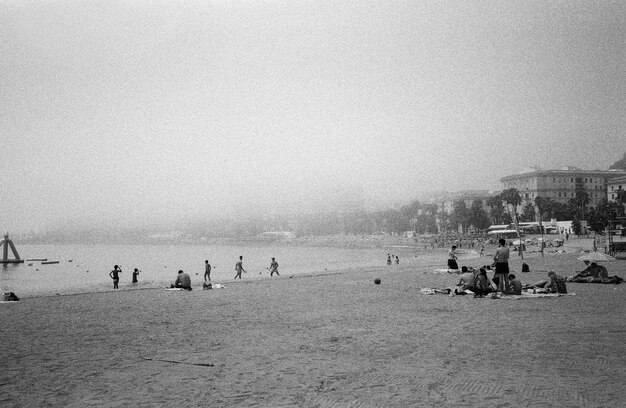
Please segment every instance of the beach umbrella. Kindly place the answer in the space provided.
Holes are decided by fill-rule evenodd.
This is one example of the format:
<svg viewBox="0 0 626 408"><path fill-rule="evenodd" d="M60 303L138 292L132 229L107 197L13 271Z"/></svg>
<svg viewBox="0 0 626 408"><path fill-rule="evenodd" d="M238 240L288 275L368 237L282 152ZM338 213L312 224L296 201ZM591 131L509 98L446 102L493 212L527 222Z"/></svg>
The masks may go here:
<svg viewBox="0 0 626 408"><path fill-rule="evenodd" d="M615 258L600 252L592 252L583 255L578 258L578 260L582 261L597 262L605 262L614 260Z"/></svg>

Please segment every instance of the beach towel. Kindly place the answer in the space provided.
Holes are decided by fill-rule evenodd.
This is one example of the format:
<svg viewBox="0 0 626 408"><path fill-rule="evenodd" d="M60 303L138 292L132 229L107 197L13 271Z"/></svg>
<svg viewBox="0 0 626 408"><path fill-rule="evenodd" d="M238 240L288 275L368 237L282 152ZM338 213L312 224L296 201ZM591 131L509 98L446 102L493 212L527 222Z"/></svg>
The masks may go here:
<svg viewBox="0 0 626 408"><path fill-rule="evenodd" d="M575 279L571 276L567 278L567 282L578 283L588 283L611 284L620 284L623 280L621 277L615 276L606 277L606 278L587 276L589 277L583 277Z"/></svg>
<svg viewBox="0 0 626 408"><path fill-rule="evenodd" d="M423 294L427 295L431 295L440 294L449 295L452 291L452 290L448 288L444 289L428 288L421 288L420 292Z"/></svg>
<svg viewBox="0 0 626 408"><path fill-rule="evenodd" d="M569 296L575 296L575 293L534 293L522 292L522 295L508 295L502 296L499 298L504 299L514 300L525 299L549 298Z"/></svg>
<svg viewBox="0 0 626 408"><path fill-rule="evenodd" d="M219 284L205 283L203 286L203 290L220 289L224 288L225 286L221 284Z"/></svg>
<svg viewBox="0 0 626 408"><path fill-rule="evenodd" d="M461 273L461 269L453 269L444 268L440 269L435 269L433 273L438 274L459 274Z"/></svg>

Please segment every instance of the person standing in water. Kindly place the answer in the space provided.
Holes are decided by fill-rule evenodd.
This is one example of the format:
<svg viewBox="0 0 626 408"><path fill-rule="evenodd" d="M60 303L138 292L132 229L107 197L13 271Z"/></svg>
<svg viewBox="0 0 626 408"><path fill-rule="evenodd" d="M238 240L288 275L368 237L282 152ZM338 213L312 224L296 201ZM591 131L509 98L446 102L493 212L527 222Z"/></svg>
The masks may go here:
<svg viewBox="0 0 626 408"><path fill-rule="evenodd" d="M244 268L243 267L243 256L240 256L239 259L240 260L236 262L235 268L236 274L234 278L235 279L237 279L238 276L241 281L242 277L241 276L242 272L246 272Z"/></svg>
<svg viewBox="0 0 626 408"><path fill-rule="evenodd" d="M270 276L273 276L274 272L275 274L276 272L277 276L280 276L277 269L278 269L278 263L276 262L274 257L271 257L272 261L270 266L269 268L270 272Z"/></svg>
<svg viewBox="0 0 626 408"><path fill-rule="evenodd" d="M132 276L132 283L138 283L138 277L140 270L139 272L138 268L134 268L134 270Z"/></svg>
<svg viewBox="0 0 626 408"><path fill-rule="evenodd" d="M114 269L110 272L110 276L113 280L114 289L118 289L119 277L119 273L123 272L122 271L120 267L118 265L114 265Z"/></svg>
<svg viewBox="0 0 626 408"><path fill-rule="evenodd" d="M210 277L211 269L211 265L210 265L208 260L205 260L205 266L204 281L211 281Z"/></svg>

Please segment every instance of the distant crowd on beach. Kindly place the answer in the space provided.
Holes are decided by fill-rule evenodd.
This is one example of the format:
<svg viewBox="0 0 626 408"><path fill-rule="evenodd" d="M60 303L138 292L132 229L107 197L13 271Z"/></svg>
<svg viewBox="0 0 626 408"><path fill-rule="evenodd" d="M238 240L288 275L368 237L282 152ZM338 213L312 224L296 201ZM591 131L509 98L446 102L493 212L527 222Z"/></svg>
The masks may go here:
<svg viewBox="0 0 626 408"><path fill-rule="evenodd" d="M386 260L387 265L391 265L395 263L395 264L399 264L400 262L399 256L391 254L388 253L387 256L387 262Z"/></svg>
<svg viewBox="0 0 626 408"><path fill-rule="evenodd" d="M476 269L471 267L463 266L460 271L460 279L454 291L454 294L467 294L469 290L476 297L483 297L492 293L494 297L499 293L502 295L521 295L523 289L541 290L551 293L558 293L563 294L567 293L566 279L552 271L548 273L549 280L544 280L528 285L523 285L516 275L510 273L508 261L509 263L510 250L505 239L501 238L498 242L498 246L493 257L493 263ZM450 270L458 270L456 251L456 247L454 244L448 253L448 261L447 265ZM492 271L492 267L496 268L491 279L487 278L487 273ZM529 272L528 267L525 263L522 272Z"/></svg>
<svg viewBox="0 0 626 408"><path fill-rule="evenodd" d="M460 270L460 280L453 294L462 294L473 293L475 297L482 297L491 293L495 297L499 293L503 295L521 295L523 290L531 290L535 293L548 293L567 294L567 282L584 283L602 283L619 284L624 280L617 276L608 276L607 268L590 260L584 260L586 268L582 271L573 276L567 277L562 276L551 270L548 273L548 279L525 285L513 274L509 273L509 266L510 246L505 239L501 238L498 242L498 247L493 258L493 263L476 269L464 265ZM452 245L448 255L447 267L449 271L459 270L457 262L456 245ZM522 266L522 272L530 272L528 265L525 262ZM490 272L492 267L496 268L491 279L487 278L487 272ZM452 289L447 291L451 293Z"/></svg>
<svg viewBox="0 0 626 408"><path fill-rule="evenodd" d="M175 280L170 286L171 289L177 289L192 290L191 278L190 275L182 270L179 270ZM211 272L212 268L208 260L205 260L204 269L204 276L203 289L212 289L214 286L211 281ZM113 289L118 289L119 287L120 274L122 273L122 268L118 265L115 264L109 275L113 282ZM242 273L248 273L243 266L243 256L239 256L234 268L235 272L234 279L242 279ZM273 256L271 259L270 265L267 269L270 273L270 277L273 277L273 275L280 276L278 270L279 264ZM132 275L132 283L138 283L139 270L135 268Z"/></svg>

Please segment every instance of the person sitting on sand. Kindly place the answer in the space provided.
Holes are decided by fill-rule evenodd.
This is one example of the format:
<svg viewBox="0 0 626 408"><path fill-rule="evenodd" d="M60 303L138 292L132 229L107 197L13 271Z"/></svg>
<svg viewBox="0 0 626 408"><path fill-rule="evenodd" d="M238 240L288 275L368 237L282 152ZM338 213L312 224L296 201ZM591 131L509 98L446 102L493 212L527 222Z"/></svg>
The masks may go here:
<svg viewBox="0 0 626 408"><path fill-rule="evenodd" d="M514 274L510 274L509 277L509 293L515 295L521 295L522 293L522 284L520 280L518 280Z"/></svg>
<svg viewBox="0 0 626 408"><path fill-rule="evenodd" d="M448 253L448 268L456 270L460 268L458 268L456 252L456 245L453 245Z"/></svg>
<svg viewBox="0 0 626 408"><path fill-rule="evenodd" d="M467 289L473 291L474 291L476 277L474 272L469 272L467 268L468 267L463 266L462 272L464 272L458 277L460 278L459 282L456 286L460 286L462 290L466 290Z"/></svg>
<svg viewBox="0 0 626 408"><path fill-rule="evenodd" d="M550 271L548 274L550 281L545 287L552 293L566 294L567 292L566 284L566 280L563 276L557 275L554 271Z"/></svg>
<svg viewBox="0 0 626 408"><path fill-rule="evenodd" d="M474 291L477 297L481 297L486 295L492 292L493 288L488 278L486 273L486 269L480 267L478 274L475 279L474 287Z"/></svg>
<svg viewBox="0 0 626 408"><path fill-rule="evenodd" d="M181 270L179 270L178 273L176 281L171 285L171 288L179 288L184 289L190 291L192 290L191 284L191 280L189 275Z"/></svg>

